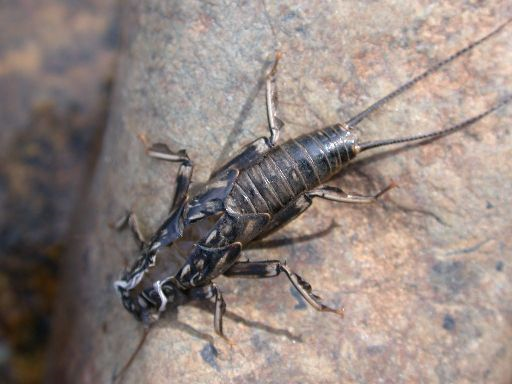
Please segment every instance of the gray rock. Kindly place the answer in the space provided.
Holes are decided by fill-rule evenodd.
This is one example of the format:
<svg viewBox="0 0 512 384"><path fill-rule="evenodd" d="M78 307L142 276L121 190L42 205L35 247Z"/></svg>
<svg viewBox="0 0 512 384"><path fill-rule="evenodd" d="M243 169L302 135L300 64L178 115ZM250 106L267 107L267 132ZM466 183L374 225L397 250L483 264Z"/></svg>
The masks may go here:
<svg viewBox="0 0 512 384"><path fill-rule="evenodd" d="M469 129L434 142L395 152L383 151L359 161L331 183L359 193L375 192L393 179L400 185L374 206L360 207L317 200L309 212L276 234L274 238L302 236L327 228L334 219L338 225L323 236L279 248L246 251L247 258L279 258L306 277L327 302L345 306L346 319L298 307L285 277L263 281L219 279L229 309L224 330L235 344L233 348L213 334L212 314L206 306L185 305L161 318L120 380L127 383L156 382L226 383L453 382L510 382L512 283L508 274L495 270L496 261L503 261L506 272L511 246L511 107L505 107ZM177 167L149 159L138 136L167 143L174 149L186 148L197 166L193 180L204 181L215 165L252 139L267 133L262 78L277 49L284 54L279 69L280 112L285 124L282 140L349 118L418 73L482 36L506 20L511 10L505 1L491 4L398 2L280 2L278 6L265 2L228 3L154 0L130 3L124 15L124 48L116 83L117 91L99 165L65 269L59 321L56 326L53 377L76 383L108 382L121 372L143 335L143 328L122 307L111 286L122 268L133 261L137 250L128 233L117 234L107 226L128 207L138 213L146 233L153 231L165 217L172 195ZM357 134L366 139L388 138L439 129L484 110L512 91L512 26L392 102L359 125ZM447 330L446 313L456 322ZM176 254L167 257L176 264Z"/></svg>

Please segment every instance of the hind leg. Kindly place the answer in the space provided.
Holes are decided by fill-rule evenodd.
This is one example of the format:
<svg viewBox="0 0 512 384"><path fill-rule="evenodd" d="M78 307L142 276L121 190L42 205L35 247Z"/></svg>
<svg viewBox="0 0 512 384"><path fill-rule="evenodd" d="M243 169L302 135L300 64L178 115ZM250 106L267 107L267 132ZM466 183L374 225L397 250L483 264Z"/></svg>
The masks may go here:
<svg viewBox="0 0 512 384"><path fill-rule="evenodd" d="M282 272L284 272L292 284L306 301L315 309L322 312L333 312L343 317L344 312L343 308L336 309L328 306L322 302L320 297L312 292L312 286L299 275L292 271L284 264L276 260L267 260L269 261L247 262L240 262L236 263L223 274L229 277L262 278L266 278L278 276Z"/></svg>
<svg viewBox="0 0 512 384"><path fill-rule="evenodd" d="M276 79L277 66L282 54L277 53L274 63L266 78L266 102L268 125L270 133L270 137L260 137L242 149L236 156L221 167L212 173L211 178L214 178L227 169L233 169L242 170L247 168L260 158L265 153L271 148L277 144L278 139L283 123L278 117Z"/></svg>
<svg viewBox="0 0 512 384"><path fill-rule="evenodd" d="M277 108L278 102L277 90L276 85L276 78L277 66L282 54L278 52L275 59L274 63L270 71L267 76L266 81L266 93L267 115L270 132L269 144L271 147L277 144L278 139L280 130L284 124L277 116L278 112Z"/></svg>
<svg viewBox="0 0 512 384"><path fill-rule="evenodd" d="M374 202L385 193L397 185L393 182L373 196L365 196L346 193L338 187L322 186L305 193L300 196L277 214L272 217L272 221L267 225L259 236L254 240L260 240L262 239L271 233L279 229L297 217L312 205L312 199L316 197L338 202L355 203L372 203Z"/></svg>
<svg viewBox="0 0 512 384"><path fill-rule="evenodd" d="M317 197L332 201L339 202L361 204L367 204L376 202L381 196L393 188L397 187L397 183L391 182L390 184L380 191L374 195L364 195L350 194L345 192L341 189L337 187L329 186L322 186L314 189L306 193L310 198Z"/></svg>
<svg viewBox="0 0 512 384"><path fill-rule="evenodd" d="M222 337L226 339L226 337L223 332L223 317L226 310L226 305L222 295L222 293L215 283L210 283L209 285L192 290L190 295L194 298L198 299L205 300L213 301L215 306L214 317L214 329L217 334Z"/></svg>

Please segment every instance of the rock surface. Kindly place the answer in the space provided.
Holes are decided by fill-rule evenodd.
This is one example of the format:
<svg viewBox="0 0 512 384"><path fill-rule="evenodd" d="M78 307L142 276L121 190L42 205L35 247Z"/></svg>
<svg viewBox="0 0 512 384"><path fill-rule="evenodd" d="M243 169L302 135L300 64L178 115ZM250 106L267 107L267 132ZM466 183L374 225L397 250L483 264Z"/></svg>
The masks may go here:
<svg viewBox="0 0 512 384"><path fill-rule="evenodd" d="M324 231L324 235L276 248L248 250L245 255L252 259L281 259L306 278L328 303L345 306L345 319L313 311L294 293L285 277L260 281L219 278L229 310L224 326L234 348L214 335L209 307L188 305L167 313L151 331L127 370L123 370L143 334L143 328L122 307L111 286L123 267L133 262L137 250L128 233L117 234L107 226L128 208L137 213L148 235L164 220L173 192L177 167L149 159L138 136L167 143L174 149L186 148L196 164L194 181L205 181L215 164L252 139L267 133L262 77L278 49L284 54L277 73L281 115L285 123L281 140L351 117L416 74L494 29L512 15L512 9L505 0L489 4L405 2L282 2L276 6L266 2L228 3L148 0L125 6L125 45L116 82L115 100L101 158L67 264L55 341L53 377L76 383L120 382L263 383L415 382L504 383L512 381L512 295L511 266L512 167L511 106L505 107L469 129L429 144L362 158L331 184L359 193L375 192L393 179L401 186L387 194L378 205L360 207L317 200L308 212L275 235L274 239L293 238ZM360 124L357 133L365 139L387 138L438 129L485 110L512 91L512 25L499 34L395 100ZM179 263L172 252L166 257Z"/></svg>
<svg viewBox="0 0 512 384"><path fill-rule="evenodd" d="M76 204L90 180L92 164L97 156L106 122L110 89L118 44L118 7L113 0L25 0L0 2L0 383L40 383L46 368L45 360L59 270L59 263Z"/></svg>

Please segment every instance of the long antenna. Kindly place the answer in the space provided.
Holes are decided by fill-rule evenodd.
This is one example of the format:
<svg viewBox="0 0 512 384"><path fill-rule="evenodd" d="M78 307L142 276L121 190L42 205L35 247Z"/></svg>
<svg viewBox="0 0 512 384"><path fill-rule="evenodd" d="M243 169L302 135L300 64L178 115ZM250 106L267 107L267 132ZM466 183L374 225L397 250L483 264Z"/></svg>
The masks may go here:
<svg viewBox="0 0 512 384"><path fill-rule="evenodd" d="M345 123L350 127L354 127L374 111L381 107L392 99L401 94L419 82L437 71L444 66L458 58L501 31L506 25L512 21L512 17L491 32L480 39L473 42L464 48L458 51L447 58L435 64L424 72L416 77L407 82L387 95L370 106L366 109L350 119Z"/></svg>
<svg viewBox="0 0 512 384"><path fill-rule="evenodd" d="M425 133L413 136L400 138L372 141L358 144L359 152L378 147L408 142L420 140L433 139L453 133L475 123L491 113L504 106L512 100L512 94L510 94L492 107L483 112L464 121L448 128L428 133Z"/></svg>

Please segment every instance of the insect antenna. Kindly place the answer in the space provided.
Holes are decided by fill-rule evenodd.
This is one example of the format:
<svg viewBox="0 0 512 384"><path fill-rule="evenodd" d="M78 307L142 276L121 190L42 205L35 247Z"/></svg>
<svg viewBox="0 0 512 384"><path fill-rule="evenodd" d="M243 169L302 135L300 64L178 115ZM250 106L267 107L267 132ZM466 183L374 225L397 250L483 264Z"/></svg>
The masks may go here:
<svg viewBox="0 0 512 384"><path fill-rule="evenodd" d="M122 382L120 381L122 380L125 374L133 363L137 355L142 348L143 345L151 329L152 328L146 328L145 327L144 332L137 345L135 349L130 356L128 360L123 366L119 372L114 374L112 377L112 383Z"/></svg>
<svg viewBox="0 0 512 384"><path fill-rule="evenodd" d="M512 93L493 106L485 111L453 126L440 130L408 137L373 141L358 144L358 150L361 152L373 148L390 145L408 142L420 140L435 139L452 133L467 127L471 125L510 102L512 99Z"/></svg>
<svg viewBox="0 0 512 384"><path fill-rule="evenodd" d="M512 21L512 18L506 21L491 32L478 40L475 41L443 60L435 64L424 72L416 77L407 82L370 106L366 109L350 119L345 123L349 127L354 127L373 112L381 107L392 99L406 91L420 81L426 78L457 58L467 53L480 44L487 40L501 31L506 25Z"/></svg>

